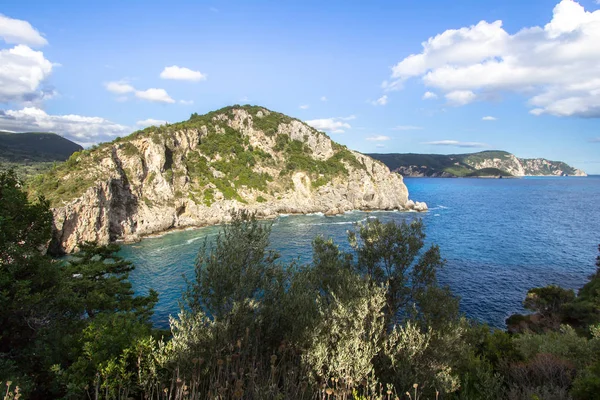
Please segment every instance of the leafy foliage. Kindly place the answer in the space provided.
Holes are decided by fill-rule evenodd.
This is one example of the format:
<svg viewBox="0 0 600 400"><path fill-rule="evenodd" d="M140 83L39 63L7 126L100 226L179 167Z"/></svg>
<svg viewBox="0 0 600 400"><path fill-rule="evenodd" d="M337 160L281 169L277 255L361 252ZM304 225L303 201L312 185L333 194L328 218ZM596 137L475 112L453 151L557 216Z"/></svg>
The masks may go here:
<svg viewBox="0 0 600 400"><path fill-rule="evenodd" d="M50 240L52 216L47 202L42 199L30 204L13 172L0 173L0 292L0 380L11 380L17 383L25 395L35 398L84 395L84 385L92 385L97 366L118 354L136 337L132 332L148 335L151 331L149 319L158 295L152 291L145 297L135 297L127 278L133 266L116 256L117 246L97 247L91 244L82 245L82 252L65 261L54 260L41 252Z"/></svg>

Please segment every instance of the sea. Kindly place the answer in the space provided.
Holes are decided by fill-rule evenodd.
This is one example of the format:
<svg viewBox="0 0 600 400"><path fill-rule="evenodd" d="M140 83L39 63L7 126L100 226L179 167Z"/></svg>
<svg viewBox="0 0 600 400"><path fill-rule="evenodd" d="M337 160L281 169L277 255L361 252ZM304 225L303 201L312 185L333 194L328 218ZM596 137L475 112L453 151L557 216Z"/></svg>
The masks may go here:
<svg viewBox="0 0 600 400"><path fill-rule="evenodd" d="M522 303L528 289L551 284L578 290L594 271L600 237L600 176L584 177L528 177L516 179L404 178L410 198L428 203L429 211L425 213L403 212L349 212L340 216L308 215L283 215L272 221L271 248L280 253L282 261L308 263L312 257L311 242L319 235L333 239L341 248L349 251L347 232L371 217L384 221L410 221L421 217L425 226L427 246L437 244L446 263L438 276L439 282L450 287L453 293L460 297L461 311L468 317L501 329L505 327L505 318L516 312L524 312ZM185 286L185 278L194 279L194 262L203 240L213 240L222 227L215 226L169 233L122 246L119 255L133 262L136 268L129 276L136 294L146 294L151 287L160 294L153 318L155 327L168 328L169 316L179 313L181 296Z"/></svg>

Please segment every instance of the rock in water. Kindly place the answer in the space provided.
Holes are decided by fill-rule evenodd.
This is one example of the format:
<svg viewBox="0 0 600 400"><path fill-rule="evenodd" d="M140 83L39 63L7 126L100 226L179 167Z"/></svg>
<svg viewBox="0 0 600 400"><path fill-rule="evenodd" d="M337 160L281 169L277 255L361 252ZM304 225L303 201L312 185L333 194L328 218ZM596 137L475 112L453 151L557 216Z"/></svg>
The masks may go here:
<svg viewBox="0 0 600 400"><path fill-rule="evenodd" d="M75 251L79 243L91 240L103 245L116 240L134 241L145 235L177 228L204 226L228 221L233 210L246 209L264 218L270 218L282 213L310 213L321 212L331 215L351 210L405 210L426 211L425 203L408 201L408 192L401 176L391 172L384 164L334 142L326 135L298 120L255 106L232 106L204 115L193 114L189 121L158 127L150 127L124 138L75 154L65 163L32 183L30 189L34 193L44 194L52 203L55 219L53 250L67 252Z"/></svg>

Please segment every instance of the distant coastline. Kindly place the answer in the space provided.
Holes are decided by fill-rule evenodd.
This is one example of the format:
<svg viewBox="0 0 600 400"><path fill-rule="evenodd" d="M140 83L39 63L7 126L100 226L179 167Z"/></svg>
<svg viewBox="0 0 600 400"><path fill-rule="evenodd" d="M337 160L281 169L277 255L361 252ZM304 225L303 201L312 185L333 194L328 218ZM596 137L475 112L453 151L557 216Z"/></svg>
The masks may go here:
<svg viewBox="0 0 600 400"><path fill-rule="evenodd" d="M475 153L443 155L445 154L438 154L393 153L387 154L372 153L367 155L384 163L389 169L406 177L483 177L487 178L535 176L587 176L585 172L560 161L554 161L543 158L526 159L518 157L505 151L491 150Z"/></svg>

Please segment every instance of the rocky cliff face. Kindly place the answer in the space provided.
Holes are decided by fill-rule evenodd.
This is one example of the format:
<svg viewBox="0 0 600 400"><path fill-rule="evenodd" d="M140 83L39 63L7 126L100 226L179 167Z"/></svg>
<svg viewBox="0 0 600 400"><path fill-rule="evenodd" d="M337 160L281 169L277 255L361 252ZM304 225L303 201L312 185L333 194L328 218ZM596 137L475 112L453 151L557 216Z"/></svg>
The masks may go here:
<svg viewBox="0 0 600 400"><path fill-rule="evenodd" d="M260 107L237 106L223 109L203 116L193 115L189 121L158 128L148 128L123 139L76 154L62 166L34 182L30 191L44 194L53 204L55 224L53 250L71 252L83 241L95 241L101 244L120 239L131 241L146 235L174 228L195 227L229 221L232 210L247 209L264 218L274 217L281 213L308 213L321 212L332 215L355 209L366 210L426 210L426 204L408 201L408 193L400 175L393 173L382 163L333 142L324 134L299 121Z"/></svg>
<svg viewBox="0 0 600 400"><path fill-rule="evenodd" d="M417 154L413 153L397 154L367 154L373 158L382 161L393 171L398 172L404 176L415 177L438 177L501 176L511 175L519 177L524 176L587 176L585 172L570 166L563 162L557 161L550 161L542 158L532 159L523 159L504 151L483 151L478 153L445 155L439 154Z"/></svg>
<svg viewBox="0 0 600 400"><path fill-rule="evenodd" d="M563 162L551 161L542 158L532 159L525 159L519 158L509 153L504 153L481 160L477 157L466 157L464 160L465 163L476 169L491 168L496 168L507 172L515 176L587 176L586 173L578 169L571 167Z"/></svg>

